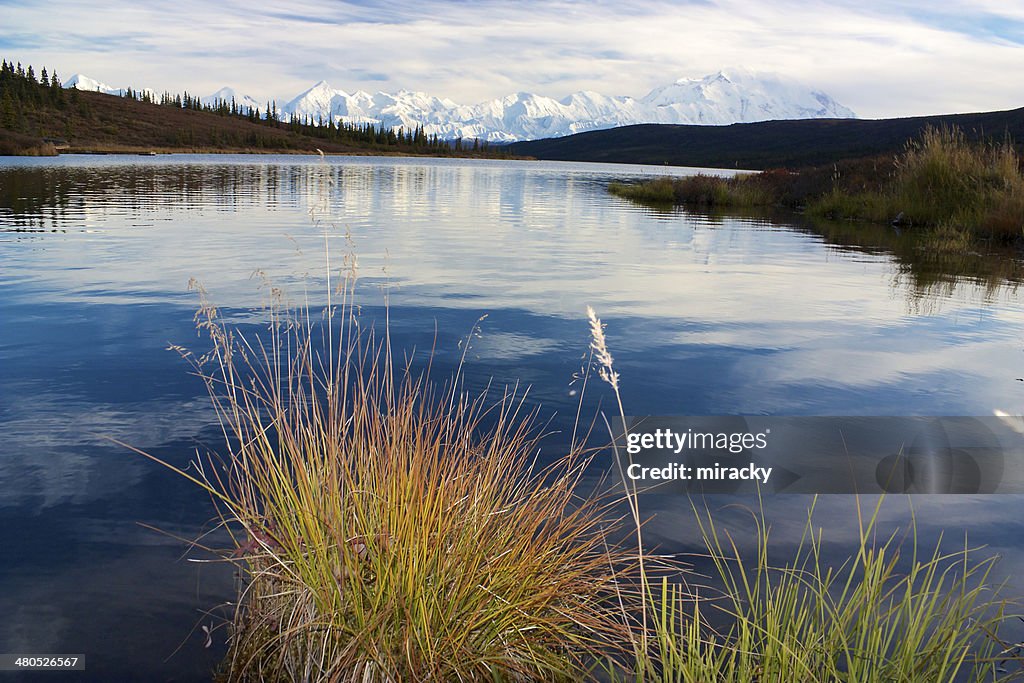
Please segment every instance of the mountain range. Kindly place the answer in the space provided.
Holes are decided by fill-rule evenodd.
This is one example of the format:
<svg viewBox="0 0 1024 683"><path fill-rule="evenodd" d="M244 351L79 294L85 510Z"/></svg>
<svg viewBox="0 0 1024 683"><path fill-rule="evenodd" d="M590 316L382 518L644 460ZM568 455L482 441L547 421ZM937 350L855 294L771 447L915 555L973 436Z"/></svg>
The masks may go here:
<svg viewBox="0 0 1024 683"><path fill-rule="evenodd" d="M589 131L645 123L723 125L770 120L821 118L856 118L855 113L821 91L775 75L755 73L746 69L732 69L696 79L685 78L657 88L640 98L604 95L593 91L579 91L559 100L525 91L473 105L464 105L424 93L405 90L394 93L356 91L351 93L331 87L323 80L285 103L278 111L285 120L293 116L314 121L328 120L410 130L422 125L426 134L446 139L478 139L499 143L558 137ZM76 73L64 86L121 95L125 91ZM202 99L204 103L234 99L241 106L266 109L256 100L226 87Z"/></svg>

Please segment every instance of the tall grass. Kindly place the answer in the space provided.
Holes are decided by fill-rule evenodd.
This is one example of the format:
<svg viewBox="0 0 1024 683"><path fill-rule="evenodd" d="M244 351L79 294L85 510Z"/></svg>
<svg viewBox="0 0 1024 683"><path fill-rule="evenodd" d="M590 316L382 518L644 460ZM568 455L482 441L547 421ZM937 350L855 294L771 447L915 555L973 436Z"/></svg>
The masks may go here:
<svg viewBox="0 0 1024 683"><path fill-rule="evenodd" d="M204 297L197 320L212 342L210 353L198 358L185 352L207 384L224 432L227 452L221 462L196 463L198 475L171 467L210 493L235 544L223 556L237 564L244 578L230 629L227 680L378 681L579 680L590 665L630 641L622 614L620 578L636 561L608 538L613 523L607 498L583 494L580 481L589 457L578 447L546 468L536 466L538 430L520 395L508 390L497 401L461 392L458 373L446 390L432 385L427 377L393 367L389 341L358 331L349 277L337 313L318 323L273 306L265 335L247 335L225 324Z"/></svg>
<svg viewBox="0 0 1024 683"><path fill-rule="evenodd" d="M996 145L970 144L959 128L927 128L918 140L912 141L898 161L895 182L895 200L909 218L928 225L938 225L945 221L986 228L991 212L998 210L1024 209L1024 177L1015 149L1007 142ZM1019 212L1014 227L1017 235L1024 226L1024 212Z"/></svg>
<svg viewBox="0 0 1024 683"><path fill-rule="evenodd" d="M876 512L860 526L859 544L840 566L824 563L822 530L814 528L809 514L803 538L795 552L779 565L769 558L770 530L762 514L753 513L756 549L746 558L732 535L717 527L709 512L694 511L713 569L714 586L699 597L675 583L649 587L655 631L644 657L645 680L672 682L859 681L993 681L1019 677L1019 671L998 671L1005 647L995 637L1005 614L989 576L996 558L979 556L978 550L967 547L946 554L937 547L922 556L916 538L905 542L895 534L878 541Z"/></svg>
<svg viewBox="0 0 1024 683"><path fill-rule="evenodd" d="M1004 241L1024 236L1024 173L1014 147L1007 141L998 144L969 142L961 129L927 127L918 139L908 142L904 152L896 158L891 180L885 190L874 192L855 192L840 184L809 207L812 214L842 218L860 218L936 229L948 233L953 230Z"/></svg>
<svg viewBox="0 0 1024 683"><path fill-rule="evenodd" d="M913 518L909 542L895 532L879 541L878 518L882 497L866 521L857 502L859 541L852 554L837 566L825 562L822 530L814 528L812 504L800 543L784 563L776 564L769 554L770 529L763 510L752 514L756 549L746 557L733 535L717 526L711 513L693 505L695 525L713 570L703 596L685 582L654 581L645 569L642 518L637 490L619 470L637 537L643 617L640 629L634 630L632 680L671 683L831 683L836 681L929 683L960 680L991 681L1021 678L1019 667L1008 673L998 663L1019 658L997 637L1006 604L989 578L997 557L983 557L966 543L958 552L944 553L941 537L929 554L921 554ZM612 387L622 424L626 424L619 383L602 325L592 308L588 312L599 375ZM609 666L608 678L622 679L623 671ZM725 621L726 627L713 628L712 621Z"/></svg>

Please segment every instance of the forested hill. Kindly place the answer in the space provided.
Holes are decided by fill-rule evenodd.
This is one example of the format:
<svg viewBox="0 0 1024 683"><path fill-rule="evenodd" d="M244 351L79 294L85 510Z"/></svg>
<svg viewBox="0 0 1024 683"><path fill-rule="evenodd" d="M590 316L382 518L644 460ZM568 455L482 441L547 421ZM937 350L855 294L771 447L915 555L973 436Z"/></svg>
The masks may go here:
<svg viewBox="0 0 1024 683"><path fill-rule="evenodd" d="M315 153L316 148L328 153L353 154L402 154L444 156L505 156L507 148L490 149L486 144L451 142L424 135L423 130L383 130L369 126L305 120L281 120L275 106L270 113L239 107L235 102L219 101L211 104L189 95L163 95L127 89L122 96L62 88L57 76L42 69L38 71L3 61L0 67L0 154L54 154L60 151L77 152L292 152Z"/></svg>
<svg viewBox="0 0 1024 683"><path fill-rule="evenodd" d="M516 143L509 146L513 154L555 160L631 163L759 170L769 168L819 165L845 159L895 153L903 149L908 139L916 138L925 127L959 127L970 139L989 138L1002 141L1007 134L1019 147L1024 140L1024 108L1007 111L874 120L839 119L784 120L721 126L667 125L652 124L638 125L581 133L572 136Z"/></svg>

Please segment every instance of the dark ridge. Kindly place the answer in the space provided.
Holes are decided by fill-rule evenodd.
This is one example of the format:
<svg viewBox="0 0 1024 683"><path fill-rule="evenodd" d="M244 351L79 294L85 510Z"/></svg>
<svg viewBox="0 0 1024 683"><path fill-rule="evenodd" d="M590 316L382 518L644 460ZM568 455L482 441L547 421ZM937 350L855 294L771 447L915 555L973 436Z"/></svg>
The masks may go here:
<svg viewBox="0 0 1024 683"><path fill-rule="evenodd" d="M970 140L991 139L1001 142L1007 135L1018 144L1024 140L1024 108L1005 111L872 120L844 119L783 120L721 126L645 124L581 133L565 137L515 143L507 147L512 154L554 160L626 163L760 170L770 168L818 165L840 160L895 153L903 150L907 140L919 136L925 127L960 127Z"/></svg>

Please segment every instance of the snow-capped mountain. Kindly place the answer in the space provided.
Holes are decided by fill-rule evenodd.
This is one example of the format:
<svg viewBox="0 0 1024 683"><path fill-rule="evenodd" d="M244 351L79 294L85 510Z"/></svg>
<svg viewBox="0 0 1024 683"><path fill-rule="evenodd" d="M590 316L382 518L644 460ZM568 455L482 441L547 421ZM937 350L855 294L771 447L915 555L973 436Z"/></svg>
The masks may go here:
<svg viewBox="0 0 1024 683"><path fill-rule="evenodd" d="M331 120L353 123L369 123L390 128L400 127L414 128L422 124L430 133L437 132L442 137L459 137L457 130L458 117L456 113L461 107L450 100L442 100L423 93L402 90L394 94L379 92L372 95L364 91L357 91L351 94L333 88L325 81L321 81L308 90L300 94L284 105L281 110L285 118L295 115L300 118L308 118L315 122Z"/></svg>
<svg viewBox="0 0 1024 683"><path fill-rule="evenodd" d="M786 81L774 74L758 74L742 69L732 69L698 79L681 79L672 84L655 89L642 99L643 104L655 111L658 123L722 124L784 119L825 118L856 118L854 112L835 101L829 95L792 81Z"/></svg>
<svg viewBox="0 0 1024 683"><path fill-rule="evenodd" d="M200 99L203 104L214 105L219 101L230 103L233 99L237 106L243 110L247 110L266 109L266 104L262 105L253 98L248 95L238 93L235 89L225 86L213 93Z"/></svg>
<svg viewBox="0 0 1024 683"><path fill-rule="evenodd" d="M63 84L64 89L76 88L83 91L98 92L119 96L124 95L125 89L113 87L82 74L76 74L67 79Z"/></svg>
<svg viewBox="0 0 1024 683"><path fill-rule="evenodd" d="M410 129L422 125L428 135L436 134L442 138L478 138L498 143L561 136L591 130L642 123L709 124L720 125L778 119L823 118L854 118L856 114L823 92L768 74L757 74L744 69L733 69L696 79L683 79L655 89L643 97L609 96L590 91L576 92L560 100L525 92L521 92L467 107L420 92L401 91L395 94L357 92L350 94L321 81L280 108L285 118L293 116L314 121L331 120Z"/></svg>
<svg viewBox="0 0 1024 683"><path fill-rule="evenodd" d="M65 81L62 87L66 89L73 88L84 91L99 92L106 94L118 96L122 96L127 92L127 88L116 88L94 79L81 73L74 75ZM155 93L152 89L132 88L137 93L147 92L151 97L155 97Z"/></svg>

